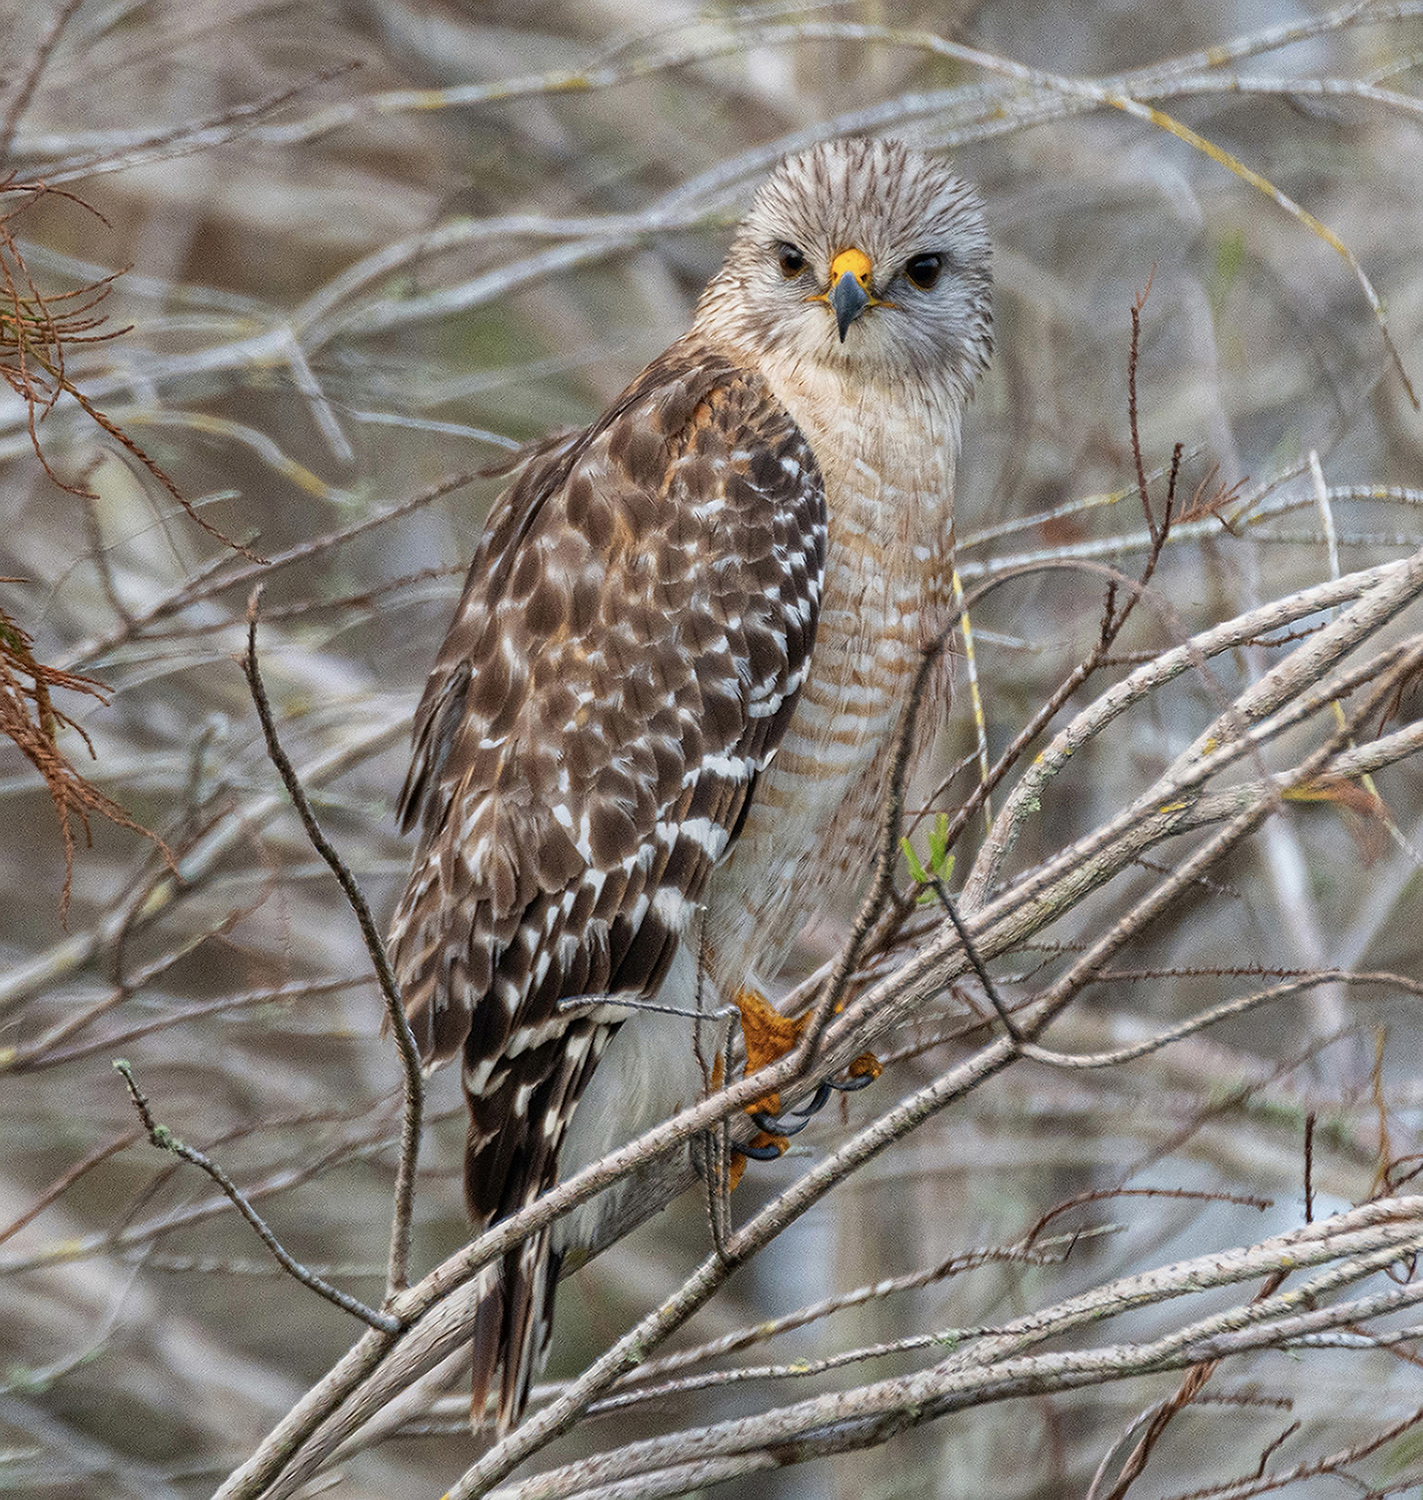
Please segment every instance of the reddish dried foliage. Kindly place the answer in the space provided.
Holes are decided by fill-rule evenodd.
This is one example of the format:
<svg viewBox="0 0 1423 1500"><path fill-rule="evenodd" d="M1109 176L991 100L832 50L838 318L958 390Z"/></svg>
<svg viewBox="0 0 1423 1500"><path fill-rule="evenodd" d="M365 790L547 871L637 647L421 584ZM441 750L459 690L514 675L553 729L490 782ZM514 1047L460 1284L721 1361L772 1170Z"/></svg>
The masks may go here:
<svg viewBox="0 0 1423 1500"><path fill-rule="evenodd" d="M195 514L169 477L134 442L86 399L66 373L66 351L121 336L127 329L105 330L105 316L96 311L108 296L115 278L110 276L67 292L43 294L27 269L10 227L13 219L49 191L96 212L74 196L38 182L19 182L13 175L0 181L0 194L18 201L0 220L0 376L27 405L30 438L37 456L53 483L75 495L88 493L58 476L40 445L38 425L63 394L72 397L90 418L141 463L206 531L214 529ZM119 825L154 837L77 771L58 746L57 733L61 726L79 727L51 700L54 689L76 691L106 702L103 685L92 678L51 667L35 659L30 635L0 608L0 733L9 738L40 774L56 809L66 856L60 915L68 911L75 851L74 818L89 839L88 813L95 811Z"/></svg>
<svg viewBox="0 0 1423 1500"><path fill-rule="evenodd" d="M72 818L76 818L89 839L89 811L96 811L117 824L153 838L116 803L86 780L72 765L57 745L57 731L62 725L76 728L93 754L89 739L68 715L54 706L51 694L56 689L76 691L106 702L104 685L91 678L54 668L37 661L31 650L31 637L0 609L0 732L10 739L38 771L55 806L64 847L66 871L61 901L61 915L68 910L75 843Z"/></svg>

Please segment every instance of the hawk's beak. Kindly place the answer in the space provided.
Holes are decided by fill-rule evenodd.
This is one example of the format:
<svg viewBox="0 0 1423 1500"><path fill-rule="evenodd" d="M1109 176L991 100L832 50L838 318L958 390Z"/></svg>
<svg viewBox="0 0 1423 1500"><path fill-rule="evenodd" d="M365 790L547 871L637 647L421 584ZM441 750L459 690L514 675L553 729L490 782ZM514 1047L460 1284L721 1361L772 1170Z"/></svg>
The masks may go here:
<svg viewBox="0 0 1423 1500"><path fill-rule="evenodd" d="M872 265L868 256L856 247L839 251L832 261L830 269L830 290L813 298L826 302L834 312L840 341L844 342L849 327L868 307L880 305L880 299L875 298L870 291L872 276Z"/></svg>
<svg viewBox="0 0 1423 1500"><path fill-rule="evenodd" d="M852 271L846 270L835 283L828 296L828 301L834 312L840 341L844 342L849 327L871 303L869 295L857 279Z"/></svg>

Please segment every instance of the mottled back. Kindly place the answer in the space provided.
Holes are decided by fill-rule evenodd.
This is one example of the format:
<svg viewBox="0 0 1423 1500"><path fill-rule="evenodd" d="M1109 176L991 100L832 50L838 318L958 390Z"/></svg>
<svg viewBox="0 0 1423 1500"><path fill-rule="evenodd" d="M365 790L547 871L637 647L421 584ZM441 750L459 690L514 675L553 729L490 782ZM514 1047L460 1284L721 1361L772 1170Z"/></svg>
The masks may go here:
<svg viewBox="0 0 1423 1500"><path fill-rule="evenodd" d="M794 425L758 380L686 341L652 365L596 425L532 462L496 504L416 719L414 758L400 802L402 825L421 827L414 873L393 925L391 951L423 1058L433 1064L462 1050L470 1119L465 1193L477 1226L516 1211L552 1184L567 1121L612 1029L606 1013L567 1014L567 1002L585 997L642 997L656 991L712 867L727 847L760 773L790 718L814 638L826 537L825 498L814 459ZM516 1251L505 1271L503 1323L517 1330L524 1296L546 1297L543 1245ZM511 1402L527 1340L515 1337L504 1355Z"/></svg>

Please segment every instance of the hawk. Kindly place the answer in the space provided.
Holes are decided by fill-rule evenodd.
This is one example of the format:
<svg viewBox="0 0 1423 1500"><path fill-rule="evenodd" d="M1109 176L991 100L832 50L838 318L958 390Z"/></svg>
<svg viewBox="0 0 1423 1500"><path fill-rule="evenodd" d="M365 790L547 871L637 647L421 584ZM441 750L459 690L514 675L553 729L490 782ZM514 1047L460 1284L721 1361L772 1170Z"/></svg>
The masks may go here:
<svg viewBox="0 0 1423 1500"><path fill-rule="evenodd" d="M938 162L892 141L856 139L827 142L784 160L759 190L686 334L655 360L592 426L538 447L494 506L415 719L413 761L399 802L402 828L420 827L410 882L394 919L390 944L411 1024L428 1067L461 1054L469 1118L464 1185L476 1232L526 1206L572 1166L582 1165L699 1096L704 1086L689 1019L630 1008L638 1000L688 1014L707 996L753 1005L809 914L855 890L883 801L892 734L925 648L950 620L954 485L962 412L992 352L989 246L978 195ZM518 1421L547 1344L562 1241L536 1233L486 1273L474 1330L474 1418L496 1381L499 1431ZM945 705L947 682L934 687L927 713Z"/></svg>

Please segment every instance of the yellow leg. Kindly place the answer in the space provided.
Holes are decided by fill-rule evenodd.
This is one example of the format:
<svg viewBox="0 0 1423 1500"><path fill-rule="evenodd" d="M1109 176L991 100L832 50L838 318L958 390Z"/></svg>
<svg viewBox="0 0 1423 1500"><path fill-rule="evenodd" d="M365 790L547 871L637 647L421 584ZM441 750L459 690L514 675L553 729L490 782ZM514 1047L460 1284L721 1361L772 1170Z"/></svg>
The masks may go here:
<svg viewBox="0 0 1423 1500"><path fill-rule="evenodd" d="M759 992L752 988L742 988L735 993L734 1002L740 1012L746 1055L745 1072L748 1076L787 1054L798 1042L810 1015L810 1010L797 1017L788 1017L775 1010ZM780 1108L779 1094L774 1092L748 1106L749 1110L777 1113Z"/></svg>

